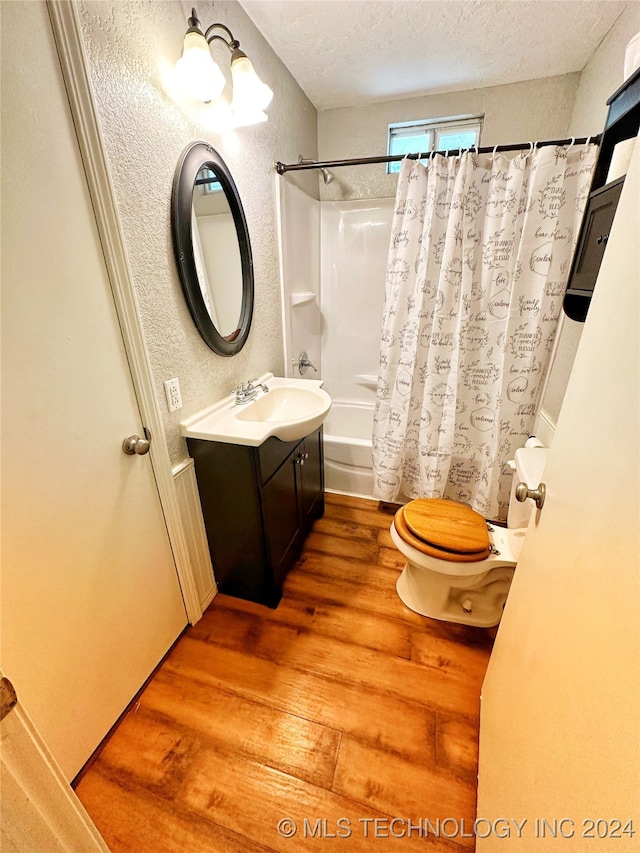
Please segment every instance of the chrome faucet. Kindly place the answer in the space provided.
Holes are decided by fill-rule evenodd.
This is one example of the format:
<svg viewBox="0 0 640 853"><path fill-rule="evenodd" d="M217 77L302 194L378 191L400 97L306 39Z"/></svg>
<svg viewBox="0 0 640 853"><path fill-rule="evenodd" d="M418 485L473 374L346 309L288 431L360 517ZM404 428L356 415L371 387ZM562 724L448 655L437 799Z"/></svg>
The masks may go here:
<svg viewBox="0 0 640 853"><path fill-rule="evenodd" d="M253 384L257 381L255 380L249 380L246 385L243 382L236 390L236 394L235 405L243 405L249 402L255 398L261 389L265 394L269 392L269 387L263 383Z"/></svg>
<svg viewBox="0 0 640 853"><path fill-rule="evenodd" d="M301 351L297 361L294 359L293 361L294 365L298 367L298 370L301 376L306 372L307 368L311 367L317 373L317 369L309 360L308 355L306 351Z"/></svg>

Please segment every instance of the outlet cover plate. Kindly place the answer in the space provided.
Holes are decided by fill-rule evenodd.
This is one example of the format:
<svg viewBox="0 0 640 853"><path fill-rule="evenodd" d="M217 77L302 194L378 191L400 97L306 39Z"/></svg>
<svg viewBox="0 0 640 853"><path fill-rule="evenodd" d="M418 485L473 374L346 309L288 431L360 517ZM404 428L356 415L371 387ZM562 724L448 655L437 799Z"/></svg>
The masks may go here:
<svg viewBox="0 0 640 853"><path fill-rule="evenodd" d="M169 412L175 411L181 408L182 404L179 383L177 378L164 381L165 393Z"/></svg>

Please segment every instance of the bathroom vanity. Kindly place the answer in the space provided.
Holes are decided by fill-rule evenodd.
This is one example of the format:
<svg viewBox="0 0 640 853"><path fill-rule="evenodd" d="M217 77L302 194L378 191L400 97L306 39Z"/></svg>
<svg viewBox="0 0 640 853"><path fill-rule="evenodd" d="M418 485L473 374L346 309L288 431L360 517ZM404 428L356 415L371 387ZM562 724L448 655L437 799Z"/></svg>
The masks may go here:
<svg viewBox="0 0 640 853"><path fill-rule="evenodd" d="M281 598L282 582L297 558L313 520L322 516L324 511L324 488L322 430L322 426L298 441L283 441L273 436L257 447L186 437L189 453L193 457L214 572L220 592L275 607Z"/></svg>
<svg viewBox="0 0 640 853"><path fill-rule="evenodd" d="M268 373L242 385L234 393L181 422L181 430L193 459L211 558L218 589L224 593L275 607L280 599L283 580L297 558L312 522L324 513L324 476L322 426L331 406L331 397L322 389L323 381L280 377Z"/></svg>

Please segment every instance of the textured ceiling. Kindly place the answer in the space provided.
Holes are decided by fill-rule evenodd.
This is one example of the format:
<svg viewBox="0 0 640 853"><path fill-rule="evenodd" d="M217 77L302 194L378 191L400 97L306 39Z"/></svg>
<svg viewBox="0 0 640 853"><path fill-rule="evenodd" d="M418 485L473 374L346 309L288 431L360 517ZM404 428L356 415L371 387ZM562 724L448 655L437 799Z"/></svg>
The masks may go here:
<svg viewBox="0 0 640 853"><path fill-rule="evenodd" d="M596 49L627 3L613 0L240 0L241 4L318 110L428 94L484 87L580 71Z"/></svg>

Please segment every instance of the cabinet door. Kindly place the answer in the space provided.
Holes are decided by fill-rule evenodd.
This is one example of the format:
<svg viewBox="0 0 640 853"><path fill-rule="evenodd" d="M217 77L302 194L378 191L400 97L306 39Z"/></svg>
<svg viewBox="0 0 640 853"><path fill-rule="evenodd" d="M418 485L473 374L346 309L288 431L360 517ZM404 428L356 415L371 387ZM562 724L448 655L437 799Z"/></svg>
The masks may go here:
<svg viewBox="0 0 640 853"><path fill-rule="evenodd" d="M281 585L288 570L297 556L296 550L299 530L296 473L299 449L295 450L271 478L261 491L264 531L269 562L273 573L273 581L277 588Z"/></svg>
<svg viewBox="0 0 640 853"><path fill-rule="evenodd" d="M324 489L322 443L322 431L318 430L304 439L296 453L299 457L300 491L300 525L306 531L314 518L320 517L324 510Z"/></svg>
<svg viewBox="0 0 640 853"><path fill-rule="evenodd" d="M569 290L592 291L594 287L608 239L609 234L624 180L620 180L611 186L593 193L590 199L582 228L574 265L569 283Z"/></svg>

